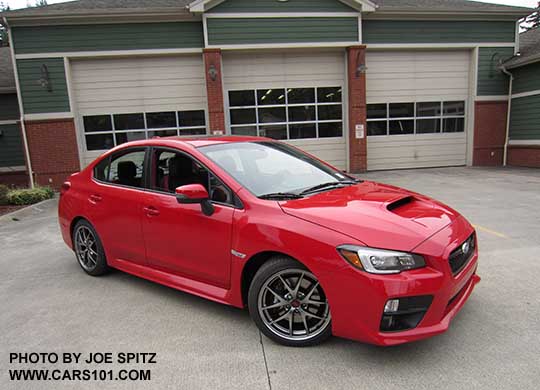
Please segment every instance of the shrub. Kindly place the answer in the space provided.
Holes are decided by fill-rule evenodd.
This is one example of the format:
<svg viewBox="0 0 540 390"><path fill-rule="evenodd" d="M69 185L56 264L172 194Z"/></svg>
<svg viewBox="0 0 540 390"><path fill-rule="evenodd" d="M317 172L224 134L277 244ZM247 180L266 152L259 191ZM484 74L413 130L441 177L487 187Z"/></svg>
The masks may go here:
<svg viewBox="0 0 540 390"><path fill-rule="evenodd" d="M54 191L50 188L46 187L37 187L33 189L22 189L12 190L8 192L7 197L8 203L15 205L28 205L40 202L47 199L51 199L54 195Z"/></svg>
<svg viewBox="0 0 540 390"><path fill-rule="evenodd" d="M8 203L7 199L7 195L9 191L9 188L5 185L1 185L0 183L0 205L4 205Z"/></svg>

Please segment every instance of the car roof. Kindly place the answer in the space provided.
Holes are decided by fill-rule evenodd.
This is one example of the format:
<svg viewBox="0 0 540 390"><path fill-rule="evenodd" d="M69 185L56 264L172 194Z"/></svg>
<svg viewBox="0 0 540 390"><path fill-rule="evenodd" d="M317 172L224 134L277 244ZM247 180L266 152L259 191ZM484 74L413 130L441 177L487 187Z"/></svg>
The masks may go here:
<svg viewBox="0 0 540 390"><path fill-rule="evenodd" d="M126 143L121 145L123 148L129 146L150 146L155 145L184 146L196 148L213 145L247 142L275 141L272 139L263 137L245 136L232 136L204 136L182 137L178 136L166 137L155 137L150 139L137 141Z"/></svg>

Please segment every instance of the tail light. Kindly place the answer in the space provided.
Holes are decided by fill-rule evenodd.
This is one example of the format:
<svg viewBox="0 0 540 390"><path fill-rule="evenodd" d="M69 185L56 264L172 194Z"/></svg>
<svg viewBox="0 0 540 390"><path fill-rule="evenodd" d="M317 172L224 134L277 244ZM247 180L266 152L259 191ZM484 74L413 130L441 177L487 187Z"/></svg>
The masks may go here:
<svg viewBox="0 0 540 390"><path fill-rule="evenodd" d="M69 181L65 181L62 185L60 191L60 196L61 196L67 192L71 187L71 182Z"/></svg>

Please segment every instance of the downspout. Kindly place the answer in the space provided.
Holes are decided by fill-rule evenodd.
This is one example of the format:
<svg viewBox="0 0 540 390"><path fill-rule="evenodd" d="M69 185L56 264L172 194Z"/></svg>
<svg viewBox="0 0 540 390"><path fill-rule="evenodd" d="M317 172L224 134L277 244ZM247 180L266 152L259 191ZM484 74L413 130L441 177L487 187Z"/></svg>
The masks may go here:
<svg viewBox="0 0 540 390"><path fill-rule="evenodd" d="M514 79L513 74L506 69L504 65L501 65L500 70L501 68L502 72L510 77L509 89L508 102L507 114L506 129L505 141L503 155L503 166L506 167L507 165L508 147L509 143L510 123L511 118L512 98L513 83Z"/></svg>
<svg viewBox="0 0 540 390"><path fill-rule="evenodd" d="M31 188L35 188L32 166L29 149L24 118L24 111L20 86L13 42L13 35L11 31L6 17L4 15L3 21L8 33L9 41L10 48L12 56L12 62L17 93L17 96L20 114L20 121L21 127L27 167L29 178L29 183Z"/></svg>

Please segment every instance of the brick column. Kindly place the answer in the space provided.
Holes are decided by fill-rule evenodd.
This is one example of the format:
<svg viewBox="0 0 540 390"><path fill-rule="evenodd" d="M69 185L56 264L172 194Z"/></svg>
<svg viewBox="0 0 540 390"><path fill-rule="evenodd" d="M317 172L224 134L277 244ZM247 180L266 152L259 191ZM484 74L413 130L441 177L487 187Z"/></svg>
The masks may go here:
<svg viewBox="0 0 540 390"><path fill-rule="evenodd" d="M26 121L25 123L30 157L36 184L47 186L58 189L69 175L80 170L80 165L77 140L75 127L73 119L54 119L56 120L36 121Z"/></svg>
<svg viewBox="0 0 540 390"><path fill-rule="evenodd" d="M222 72L221 53L221 49L204 49L203 53L204 57L205 70L209 116L209 125L210 133L214 135L214 132L225 132L224 100L223 95ZM214 79L212 79L211 73L214 72Z"/></svg>
<svg viewBox="0 0 540 390"><path fill-rule="evenodd" d="M367 167L367 154L366 99L366 75L364 71L358 71L359 65L365 65L365 45L348 47L347 49L348 73L348 80L349 130L348 134L349 140L350 173L360 173L366 171ZM364 131L363 138L356 138L356 125L364 125Z"/></svg>

